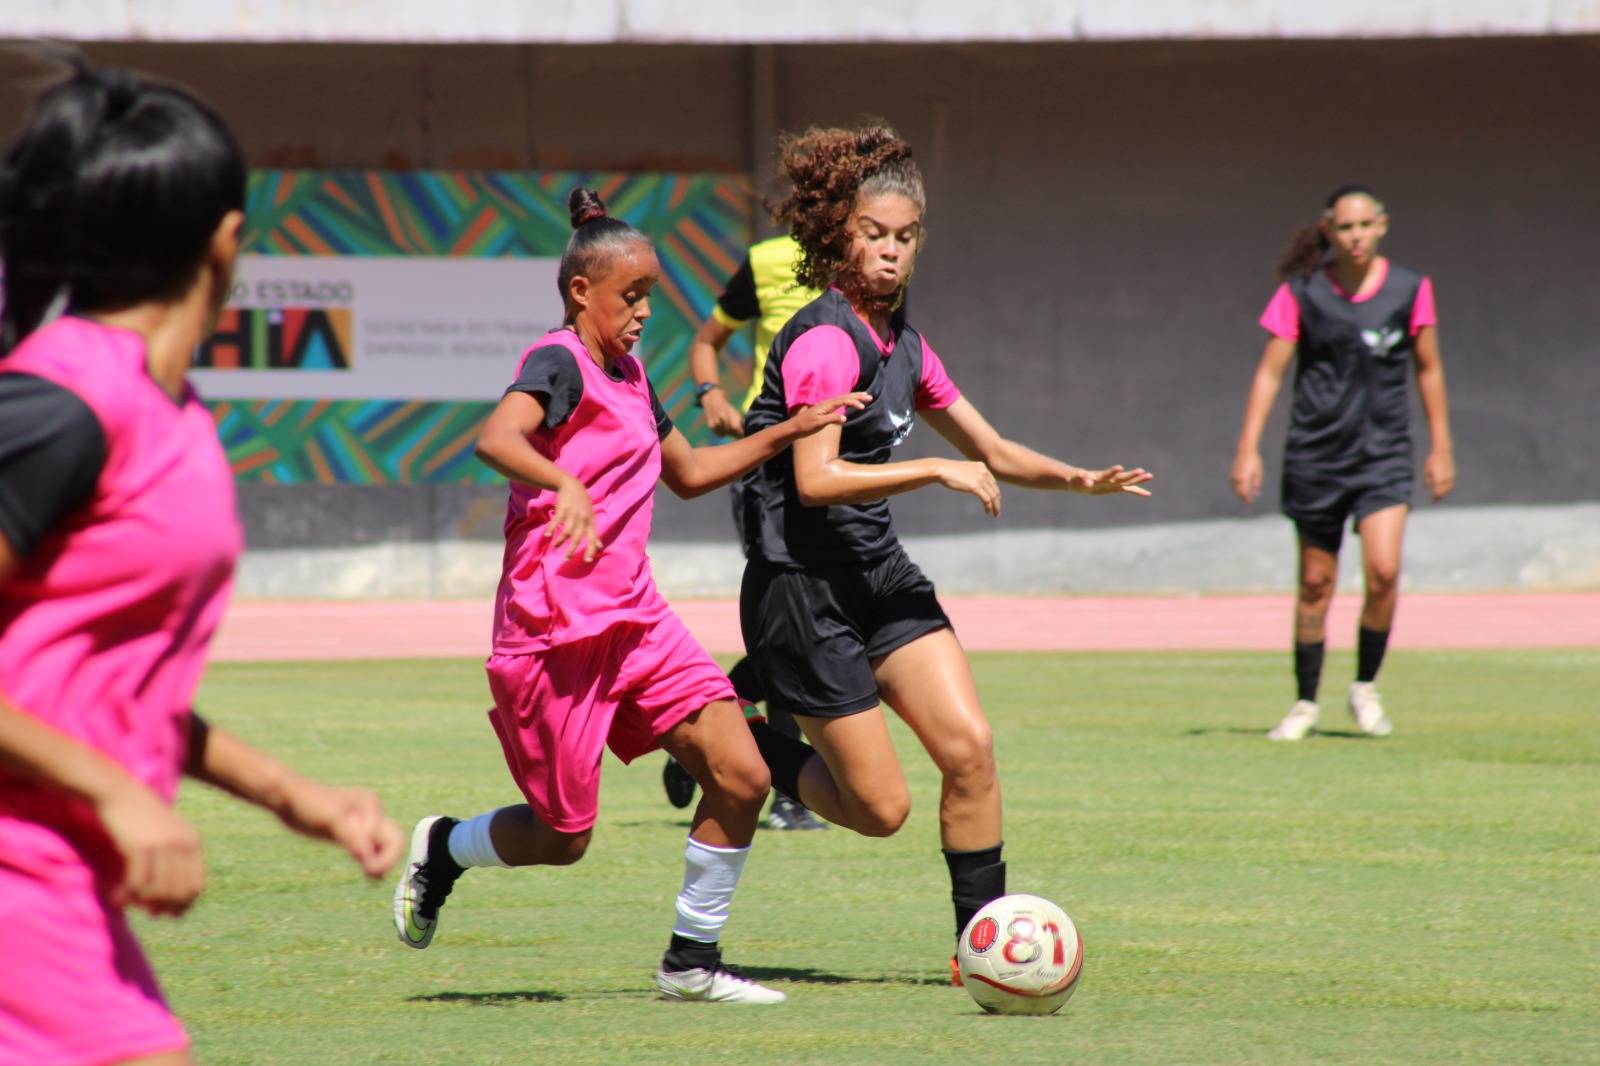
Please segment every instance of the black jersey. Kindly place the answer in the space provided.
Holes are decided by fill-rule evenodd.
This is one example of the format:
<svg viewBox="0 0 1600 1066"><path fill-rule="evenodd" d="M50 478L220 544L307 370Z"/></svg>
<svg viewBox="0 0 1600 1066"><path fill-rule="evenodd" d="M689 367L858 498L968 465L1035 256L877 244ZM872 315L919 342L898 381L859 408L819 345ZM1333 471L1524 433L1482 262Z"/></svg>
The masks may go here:
<svg viewBox="0 0 1600 1066"><path fill-rule="evenodd" d="M883 464L911 430L924 368L924 347L920 334L902 323L886 356L874 336L837 290L829 289L794 315L775 338L764 371L762 390L746 415L746 432L754 433L788 418L783 375L784 358L789 349L807 330L830 325L845 331L854 342L860 364L855 390L869 392L874 399L861 410L849 410L840 435L839 458L852 463ZM811 566L863 563L885 558L899 548L887 499L809 508L800 502L795 484L792 451L787 449L760 467L754 482L757 521L746 529L746 553L780 565Z"/></svg>
<svg viewBox="0 0 1600 1066"><path fill-rule="evenodd" d="M1374 464L1392 464L1409 470L1412 464L1408 386L1410 358L1415 350L1411 319L1424 278L1418 272L1390 263L1382 286L1371 297L1355 302L1336 290L1325 270L1287 282L1299 310L1299 331L1291 417L1285 452L1285 468L1347 469Z"/></svg>

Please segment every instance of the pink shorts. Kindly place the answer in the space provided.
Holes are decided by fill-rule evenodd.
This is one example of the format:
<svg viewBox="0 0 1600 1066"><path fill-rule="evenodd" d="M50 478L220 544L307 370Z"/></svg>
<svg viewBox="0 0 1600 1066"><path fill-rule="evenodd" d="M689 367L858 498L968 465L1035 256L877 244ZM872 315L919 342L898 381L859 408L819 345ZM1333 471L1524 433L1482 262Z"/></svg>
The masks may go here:
<svg viewBox="0 0 1600 1066"><path fill-rule="evenodd" d="M96 890L93 873L86 865L26 857L28 869L0 861L0 1064L84 1064L117 1061L182 1050L190 1045L186 1034L165 1003L153 973L120 910L111 906Z"/></svg>
<svg viewBox="0 0 1600 1066"><path fill-rule="evenodd" d="M617 626L595 637L529 654L490 656L486 666L495 706L489 713L514 778L540 821L562 833L575 833L592 827L597 817L602 751L607 745L624 764L657 748L661 735L712 702L737 698L725 673L701 647L674 613L650 624Z"/></svg>

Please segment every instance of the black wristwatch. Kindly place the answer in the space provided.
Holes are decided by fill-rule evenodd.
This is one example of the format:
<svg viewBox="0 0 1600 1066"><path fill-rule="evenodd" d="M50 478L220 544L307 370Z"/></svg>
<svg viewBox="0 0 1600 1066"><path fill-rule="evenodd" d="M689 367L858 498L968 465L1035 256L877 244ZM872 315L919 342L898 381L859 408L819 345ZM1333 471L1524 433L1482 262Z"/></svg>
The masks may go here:
<svg viewBox="0 0 1600 1066"><path fill-rule="evenodd" d="M722 387L718 382L706 382L696 385L694 393L694 402L697 407L703 407L704 397L711 391Z"/></svg>

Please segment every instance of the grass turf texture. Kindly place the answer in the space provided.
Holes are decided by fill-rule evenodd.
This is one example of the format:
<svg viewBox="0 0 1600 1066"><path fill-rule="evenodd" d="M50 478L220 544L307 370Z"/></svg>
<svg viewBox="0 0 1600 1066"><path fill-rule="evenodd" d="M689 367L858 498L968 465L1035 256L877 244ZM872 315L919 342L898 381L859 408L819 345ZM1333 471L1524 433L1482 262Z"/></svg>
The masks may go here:
<svg viewBox="0 0 1600 1066"><path fill-rule="evenodd" d="M945 980L952 935L947 877L937 849L936 774L904 727L894 733L913 791L914 813L895 839L761 831L725 938L730 962L789 993L789 1003L770 1008L658 1003L650 979L669 931L687 816L664 803L656 755L625 769L608 760L600 824L587 859L571 869L471 870L456 887L431 950L416 953L397 944L388 916L391 881L369 885L333 850L289 836L269 818L192 784L180 800L207 840L208 894L183 922L138 921L139 931L204 1063L827 1062L1592 1062L1600 1059L1600 720L1600 652L1394 653L1381 680L1397 733L1383 742L1352 736L1341 704L1350 659L1331 655L1324 681L1324 734L1290 746L1262 739L1291 694L1287 654L981 654L972 658L994 731L1006 797L1010 887L1055 898L1076 920L1088 945L1084 980L1063 1013L1049 1018L990 1018ZM404 827L426 813L470 814L517 799L483 712L486 686L475 662L218 665L201 693L212 718L317 776L377 786Z"/></svg>

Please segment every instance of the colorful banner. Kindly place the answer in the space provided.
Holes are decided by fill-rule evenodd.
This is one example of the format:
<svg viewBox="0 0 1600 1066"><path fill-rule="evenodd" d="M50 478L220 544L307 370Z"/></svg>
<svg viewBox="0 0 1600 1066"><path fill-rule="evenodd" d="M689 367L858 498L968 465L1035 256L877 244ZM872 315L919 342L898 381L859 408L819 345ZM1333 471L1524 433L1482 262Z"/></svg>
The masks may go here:
<svg viewBox="0 0 1600 1066"><path fill-rule="evenodd" d="M252 174L248 193L245 254L216 336L199 350L193 377L212 407L238 478L286 484L491 483L497 479L470 455L477 426L513 375L520 352L561 318L555 266L571 233L565 198L579 184L596 188L612 210L653 238L663 271L639 354L666 408L692 440L705 435L694 409L687 365L688 343L743 254L750 235L751 200L747 180L732 175L604 174L581 172L453 172L263 171ZM740 335L727 350L748 376L749 341Z"/></svg>

